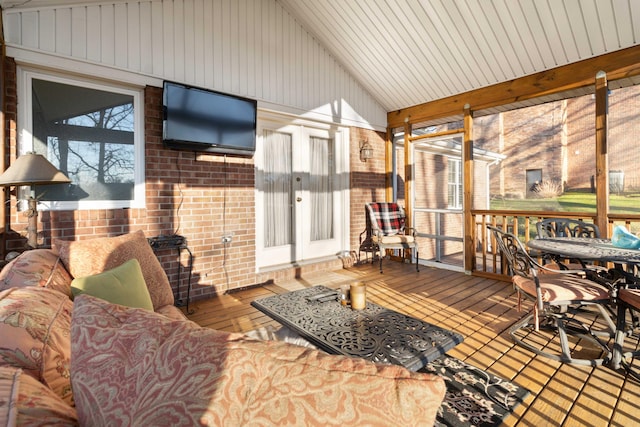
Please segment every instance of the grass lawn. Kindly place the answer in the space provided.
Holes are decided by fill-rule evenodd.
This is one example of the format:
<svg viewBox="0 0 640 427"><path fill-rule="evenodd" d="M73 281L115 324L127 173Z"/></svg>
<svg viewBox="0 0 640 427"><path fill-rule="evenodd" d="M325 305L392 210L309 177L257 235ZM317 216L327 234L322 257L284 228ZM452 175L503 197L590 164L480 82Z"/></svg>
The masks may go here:
<svg viewBox="0 0 640 427"><path fill-rule="evenodd" d="M595 213L596 207L596 195L592 193L572 193L568 192L556 198L536 199L517 199L495 200L491 200L491 209L502 210L546 211L589 213ZM640 194L631 194L627 195L610 195L610 212L618 214L640 214Z"/></svg>

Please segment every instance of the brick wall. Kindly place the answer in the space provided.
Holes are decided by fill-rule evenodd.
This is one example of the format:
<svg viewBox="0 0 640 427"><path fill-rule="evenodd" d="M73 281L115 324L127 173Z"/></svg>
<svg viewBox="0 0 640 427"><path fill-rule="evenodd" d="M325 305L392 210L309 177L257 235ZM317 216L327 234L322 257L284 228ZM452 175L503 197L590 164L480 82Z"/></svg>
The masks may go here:
<svg viewBox="0 0 640 427"><path fill-rule="evenodd" d="M354 254L358 252L360 235L366 228L365 202L385 202L385 134L359 128L352 128L350 134L350 158L351 174L350 178L351 198L350 202L351 218L351 228L350 232L351 250ZM366 141L372 146L374 157L364 162L360 161L360 155L359 151L360 141Z"/></svg>
<svg viewBox="0 0 640 427"><path fill-rule="evenodd" d="M101 209L70 211L41 211L38 226L41 246L50 246L55 239L77 240L118 235L142 229L148 237L176 233L185 236L194 258L191 297L197 299L232 288L241 288L261 283L298 277L307 272L339 268L344 265L341 259L262 273L255 272L255 180L253 159L169 150L162 145L162 88L148 87L144 90L146 195L146 209ZM384 200L384 135L368 130L352 128L350 132L351 179L351 250L357 252L359 232L364 229L364 202L374 200ZM5 86L5 118L7 161L16 157L16 70L14 61L9 58L6 63ZM15 197L11 197L7 210L7 229L11 231L4 234L7 250L25 250L27 217L17 210ZM176 292L178 283L178 266L187 267L188 259L185 250L179 255L176 250L162 250L157 254ZM359 140L367 139L374 148L374 158L364 163L359 160ZM186 273L183 273L178 299L186 298ZM226 245L222 243L222 235L232 235L232 242Z"/></svg>

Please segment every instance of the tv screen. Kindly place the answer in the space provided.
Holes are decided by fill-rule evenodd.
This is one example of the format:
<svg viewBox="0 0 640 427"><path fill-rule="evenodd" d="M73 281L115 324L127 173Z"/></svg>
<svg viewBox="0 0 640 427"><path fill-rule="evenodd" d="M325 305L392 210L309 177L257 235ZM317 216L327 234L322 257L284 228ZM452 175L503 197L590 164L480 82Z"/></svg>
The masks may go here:
<svg viewBox="0 0 640 427"><path fill-rule="evenodd" d="M166 146L170 148L245 156L253 156L255 149L257 102L253 100L171 82L164 82L163 103L164 114L163 127L163 139Z"/></svg>

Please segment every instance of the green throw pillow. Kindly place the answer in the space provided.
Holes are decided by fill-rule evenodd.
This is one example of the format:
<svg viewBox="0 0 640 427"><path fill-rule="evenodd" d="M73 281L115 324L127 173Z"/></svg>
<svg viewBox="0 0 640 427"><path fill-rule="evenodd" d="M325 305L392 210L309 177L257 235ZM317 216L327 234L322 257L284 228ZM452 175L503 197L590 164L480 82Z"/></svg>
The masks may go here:
<svg viewBox="0 0 640 427"><path fill-rule="evenodd" d="M74 279L71 284L71 289L74 297L80 294L86 294L94 296L115 304L136 308L142 308L153 311L153 307L149 292L144 279L139 262L135 259L132 259L119 266L110 270L95 275Z"/></svg>

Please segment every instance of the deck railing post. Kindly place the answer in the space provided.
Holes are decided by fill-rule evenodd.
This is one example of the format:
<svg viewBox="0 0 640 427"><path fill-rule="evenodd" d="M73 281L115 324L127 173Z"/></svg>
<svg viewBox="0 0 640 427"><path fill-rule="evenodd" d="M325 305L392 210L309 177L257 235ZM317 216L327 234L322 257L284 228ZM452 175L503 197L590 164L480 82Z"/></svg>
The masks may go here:
<svg viewBox="0 0 640 427"><path fill-rule="evenodd" d="M601 231L603 239L609 237L608 222L607 216L609 211L609 184L608 161L607 131L608 99L608 90L607 77L605 71L600 71L596 74L595 85L595 128L596 184L596 216L595 223Z"/></svg>

